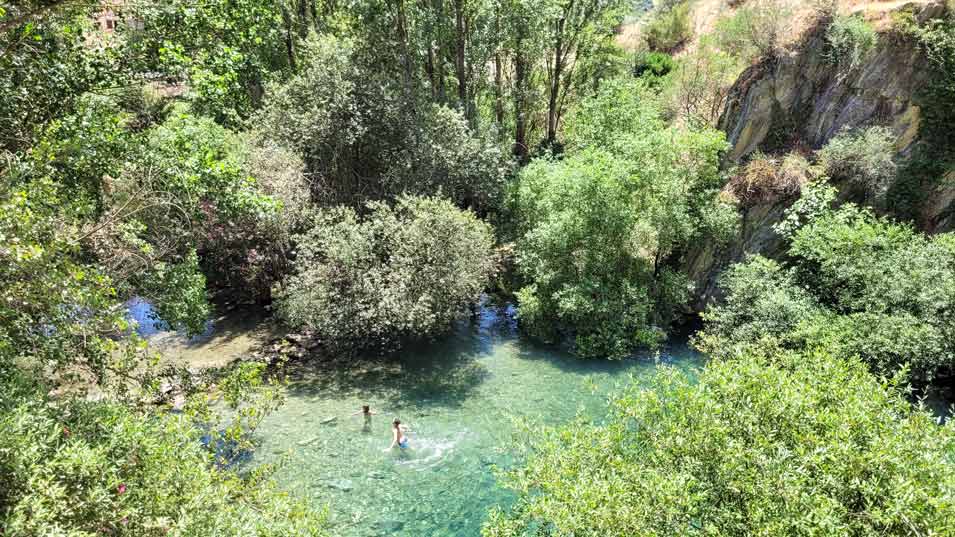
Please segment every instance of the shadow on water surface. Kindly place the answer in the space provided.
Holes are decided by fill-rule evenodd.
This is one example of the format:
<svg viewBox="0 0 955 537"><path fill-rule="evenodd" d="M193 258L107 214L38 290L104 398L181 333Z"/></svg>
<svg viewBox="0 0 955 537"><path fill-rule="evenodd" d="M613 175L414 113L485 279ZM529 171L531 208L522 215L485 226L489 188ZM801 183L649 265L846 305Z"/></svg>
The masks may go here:
<svg viewBox="0 0 955 537"><path fill-rule="evenodd" d="M483 304L475 315L458 323L450 335L431 342L418 342L407 345L393 356L359 356L352 362L328 364L316 360L297 364L291 368L289 392L292 397L308 397L339 398L350 397L369 398L387 401L390 408L401 409L459 406L492 375L485 362L504 346L511 348L515 358L521 361L539 362L563 373L585 378L592 376L620 377L636 367L650 367L660 364L673 363L674 357L701 359L701 355L682 343L669 344L657 351L642 352L623 360L582 359L557 346L539 344L518 333L513 306L492 307Z"/></svg>
<svg viewBox="0 0 955 537"><path fill-rule="evenodd" d="M451 356L447 357L431 356L431 360L412 363L392 358L362 358L347 366L312 369L306 365L293 369L294 380L290 381L289 394L296 397L310 397L317 396L339 398L356 396L386 400L395 408L400 408L414 400L418 406L457 406L484 381L488 374L486 368L473 356Z"/></svg>
<svg viewBox="0 0 955 537"><path fill-rule="evenodd" d="M359 356L345 366L340 363L329 366L316 361L299 364L291 369L293 379L290 383L289 392L291 396L308 397L317 396L337 398L355 396L385 400L392 408L427 407L457 407L488 379L489 372L481 359L490 355L498 343L517 337L513 305L496 307L482 304L471 317L457 322L451 334L434 341L414 342L407 344L393 356Z"/></svg>

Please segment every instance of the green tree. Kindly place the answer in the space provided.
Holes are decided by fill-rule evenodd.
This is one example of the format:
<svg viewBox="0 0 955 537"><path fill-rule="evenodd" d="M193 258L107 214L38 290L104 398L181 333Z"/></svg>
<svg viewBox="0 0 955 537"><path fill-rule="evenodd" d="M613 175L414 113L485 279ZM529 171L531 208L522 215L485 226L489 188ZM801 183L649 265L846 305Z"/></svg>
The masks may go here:
<svg viewBox="0 0 955 537"><path fill-rule="evenodd" d="M278 489L271 477L272 467L258 467L241 477L227 466L231 457L249 447L248 434L269 409L281 401L275 387L261 384L262 365L249 363L216 379L223 389L191 399L182 413L137 409L115 400L94 402L43 396L33 380L5 370L0 382L0 477L5 485L0 490L0 529L6 535L21 537L40 535L97 535L106 532L129 535L204 535L215 534L269 536L299 535L324 536L322 516ZM232 408L241 422L219 423L211 420L210 402L220 401Z"/></svg>
<svg viewBox="0 0 955 537"><path fill-rule="evenodd" d="M118 56L113 49L105 47L97 48L87 46L90 22L89 17L95 3L87 0L72 2L40 0L8 3L0 7L0 68L0 151L21 152L32 146L50 121L69 112L86 91L110 87L122 82L126 73L119 67Z"/></svg>
<svg viewBox="0 0 955 537"><path fill-rule="evenodd" d="M896 381L880 381L869 374L862 362L840 359L822 351L793 352L768 350L746 352L732 360L710 362L697 379L667 367L661 368L648 387L632 386L612 401L608 422L598 425L581 420L560 428L528 427L525 465L505 473L502 481L519 495L517 503L509 512L493 512L482 531L485 537L517 537L539 531L558 536L707 535L944 535L952 532L955 472L949 460L955 445L952 422L941 427L927 410L911 408Z"/></svg>
<svg viewBox="0 0 955 537"><path fill-rule="evenodd" d="M545 7L545 26L548 30L546 41L551 44L546 50L547 126L544 144L552 147L557 141L558 130L568 99L568 94L575 90L574 68L586 62L591 55L603 51L602 45L613 40L612 28L622 20L625 3L620 0L556 0Z"/></svg>
<svg viewBox="0 0 955 537"><path fill-rule="evenodd" d="M288 69L294 58L289 56L280 1L276 0L174 0L138 2L130 4L130 15L142 23L123 29L140 68L144 71L158 71L188 84L190 101L198 112L230 125L239 125L259 105L265 84L276 73Z"/></svg>
<svg viewBox="0 0 955 537"><path fill-rule="evenodd" d="M491 228L469 212L458 209L445 199L402 196L391 206L380 202L367 205L367 214L361 218L353 209L342 207L321 211L309 232L298 238L297 273L286 280L277 291L278 312L291 326L307 328L330 350L344 352L362 349L390 351L408 339L426 339L446 332L454 320L462 316L485 288L494 265L491 253L493 240Z"/></svg>
<svg viewBox="0 0 955 537"><path fill-rule="evenodd" d="M716 338L717 342L704 345L708 349L757 342L765 338L776 339L784 337L804 322L810 322L823 311L810 292L800 286L793 270L788 270L775 261L754 255L747 262L733 265L722 275L720 285L727 292L724 302L717 307L710 308L702 315L706 325L705 335L698 340L704 342L708 338Z"/></svg>
<svg viewBox="0 0 955 537"><path fill-rule="evenodd" d="M678 48L691 38L693 30L689 19L690 4L687 0L678 2L663 2L652 12L644 30L647 44L651 50L668 53Z"/></svg>
<svg viewBox="0 0 955 537"><path fill-rule="evenodd" d="M861 192L864 201L883 197L896 178L897 166L894 160L895 150L895 135L887 127L870 127L863 130L842 132L830 140L817 154L819 163L828 177L838 181L844 181L855 190Z"/></svg>
<svg viewBox="0 0 955 537"><path fill-rule="evenodd" d="M444 194L461 206L485 212L498 206L504 179L511 171L508 159L494 142L473 132L461 114L441 105L423 104L405 99L401 89L385 80L378 84L369 84L362 80L366 75L349 43L332 38L323 38L310 43L309 62L286 84L271 88L267 104L257 122L262 133L301 155L312 180L314 198L322 205L346 204L358 208L368 201L392 199L402 193L425 195Z"/></svg>
<svg viewBox="0 0 955 537"><path fill-rule="evenodd" d="M513 214L517 215L518 265L527 285L518 294L520 319L524 327L546 341L556 341L561 334L573 334L577 352L583 356L625 357L636 345L656 343L690 293L687 277L672 267L690 242L704 236L720 240L735 223L734 210L717 202L716 192L722 182L718 167L719 155L726 145L721 134L711 130L689 130L665 127L647 93L637 84L608 84L596 97L584 102L568 126L569 156L559 161L538 159L523 170L512 192Z"/></svg>

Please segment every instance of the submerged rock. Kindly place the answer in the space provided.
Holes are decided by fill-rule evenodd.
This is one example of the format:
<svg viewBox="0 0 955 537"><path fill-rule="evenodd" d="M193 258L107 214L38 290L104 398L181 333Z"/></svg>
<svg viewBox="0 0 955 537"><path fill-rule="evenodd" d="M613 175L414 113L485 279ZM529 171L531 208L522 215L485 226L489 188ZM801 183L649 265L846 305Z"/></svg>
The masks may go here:
<svg viewBox="0 0 955 537"><path fill-rule="evenodd" d="M397 520L386 520L384 521L380 521L375 524L376 528L381 531L392 533L394 533L402 530L404 526L404 522Z"/></svg>
<svg viewBox="0 0 955 537"><path fill-rule="evenodd" d="M353 482L348 479L339 479L337 480L330 480L325 483L327 487L345 492L350 492L353 488Z"/></svg>
<svg viewBox="0 0 955 537"><path fill-rule="evenodd" d="M309 439L300 441L298 443L299 446L306 446L318 440L319 438L320 437L316 436Z"/></svg>

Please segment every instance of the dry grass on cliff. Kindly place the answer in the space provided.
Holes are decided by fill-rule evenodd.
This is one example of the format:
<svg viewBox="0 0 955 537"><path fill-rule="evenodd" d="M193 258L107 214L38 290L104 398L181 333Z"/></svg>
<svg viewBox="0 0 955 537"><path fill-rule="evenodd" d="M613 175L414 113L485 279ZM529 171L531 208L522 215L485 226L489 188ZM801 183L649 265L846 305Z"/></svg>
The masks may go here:
<svg viewBox="0 0 955 537"><path fill-rule="evenodd" d="M782 45L788 45L798 42L803 33L814 25L821 10L830 9L826 4L832 4L831 8L842 13L861 13L865 19L880 29L889 23L889 13L907 4L926 4L933 0L772 0L775 8L785 13L788 24ZM693 52L699 45L700 38L713 33L720 21L732 16L737 9L748 4L753 4L758 0L691 0L690 18L693 34L690 40L677 52L676 56L682 56ZM641 27L646 18L638 17L623 24L617 36L617 42L624 50L631 51L639 50L645 47Z"/></svg>
<svg viewBox="0 0 955 537"><path fill-rule="evenodd" d="M806 158L798 153L791 153L783 157L772 157L760 154L755 155L733 175L723 191L744 207L750 207L761 204L774 203L783 199L795 197L800 193L803 186L809 182L811 173L810 165Z"/></svg>

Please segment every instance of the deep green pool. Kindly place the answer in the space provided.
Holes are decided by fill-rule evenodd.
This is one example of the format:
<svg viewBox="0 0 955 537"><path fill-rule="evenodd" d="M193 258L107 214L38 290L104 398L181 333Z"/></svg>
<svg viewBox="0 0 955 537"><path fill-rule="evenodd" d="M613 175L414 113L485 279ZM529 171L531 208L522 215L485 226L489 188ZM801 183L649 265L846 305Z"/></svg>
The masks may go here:
<svg viewBox="0 0 955 537"><path fill-rule="evenodd" d="M492 466L513 464L506 449L515 428L513 417L525 417L540 423L563 423L579 413L598 422L604 417L607 395L630 378L645 383L659 361L688 369L700 366L702 358L684 345L673 345L657 356L644 356L624 362L584 361L555 350L536 346L518 336L513 319L502 309L485 308L474 322L462 323L451 337L431 345L407 349L394 359L362 361L351 370L304 370L292 380L287 404L267 419L257 432L261 443L252 462L285 461L277 477L284 486L321 507L328 506L332 535L345 536L401 535L406 536L477 536L487 510L494 505L506 506L513 497L496 483ZM383 452L391 440L389 424L395 415L412 428L408 451ZM361 416L350 415L366 403L378 412L367 429Z"/></svg>

